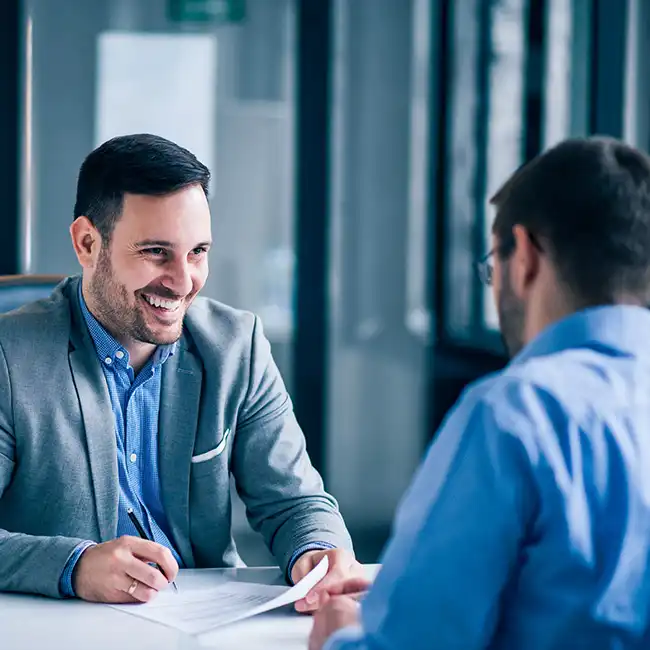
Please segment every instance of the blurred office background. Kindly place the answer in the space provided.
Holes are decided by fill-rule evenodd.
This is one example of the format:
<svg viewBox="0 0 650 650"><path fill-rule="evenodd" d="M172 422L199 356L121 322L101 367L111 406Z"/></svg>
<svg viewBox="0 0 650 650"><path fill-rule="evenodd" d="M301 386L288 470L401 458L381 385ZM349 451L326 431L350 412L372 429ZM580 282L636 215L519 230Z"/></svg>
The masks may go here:
<svg viewBox="0 0 650 650"><path fill-rule="evenodd" d="M310 454L340 504L363 561L374 561L386 538L396 505L443 416L466 383L504 364L495 311L472 266L488 249L491 216L486 199L519 164L566 136L608 133L646 149L650 144L650 3L640 0L5 0L0 5L0 273L75 273L77 268L68 237L78 166L90 150L113 135L146 131L166 136L193 150L213 170L212 204L215 241L205 295L260 314L306 435ZM236 526L243 557L252 564L270 561L248 528L238 506Z"/></svg>

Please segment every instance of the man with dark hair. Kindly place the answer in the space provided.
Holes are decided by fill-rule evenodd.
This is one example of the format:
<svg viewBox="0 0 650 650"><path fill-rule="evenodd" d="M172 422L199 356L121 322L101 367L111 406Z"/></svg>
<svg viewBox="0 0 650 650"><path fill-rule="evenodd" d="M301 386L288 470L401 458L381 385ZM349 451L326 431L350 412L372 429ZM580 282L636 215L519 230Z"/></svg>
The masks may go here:
<svg viewBox="0 0 650 650"><path fill-rule="evenodd" d="M485 649L568 650L638 650L650 648L650 312L645 308L650 298L650 158L617 140L597 137L564 141L519 170L492 199L496 212L491 253L479 263L482 278L493 286L502 333L513 359L507 368L470 386L448 416L400 508L379 576L361 605L344 594L370 587L358 578L329 588L330 599L316 614L309 650Z"/></svg>
<svg viewBox="0 0 650 650"><path fill-rule="evenodd" d="M207 199L210 172L190 152L165 139L150 135L133 135L111 139L90 154L80 169L71 238L83 274L63 281L50 297L0 317L0 589L103 602L148 602L176 576L179 567L216 567L241 565L231 534L230 475L234 478L254 530L260 531L289 581L298 581L326 555L330 571L318 588L360 571L335 500L327 494L307 455L303 437L258 317L197 296L207 279L212 227Z"/></svg>

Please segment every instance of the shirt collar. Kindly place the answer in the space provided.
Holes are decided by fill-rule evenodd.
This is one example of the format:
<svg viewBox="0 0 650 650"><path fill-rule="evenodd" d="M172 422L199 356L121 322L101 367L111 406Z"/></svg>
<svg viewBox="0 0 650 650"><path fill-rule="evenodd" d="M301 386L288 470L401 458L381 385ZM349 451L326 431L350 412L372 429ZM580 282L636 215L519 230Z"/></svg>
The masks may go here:
<svg viewBox="0 0 650 650"><path fill-rule="evenodd" d="M612 352L637 356L650 353L648 342L648 332L650 332L650 310L643 307L627 305L616 305L591 308L572 314L549 326L512 359L512 365L520 364L530 359L578 347L592 347L607 348Z"/></svg>
<svg viewBox="0 0 650 650"><path fill-rule="evenodd" d="M89 310L84 299L82 289L82 283L79 281L79 300L82 313L95 347L98 357L103 364L110 365L114 363L121 364L128 367L129 361L129 356L128 352L101 324ZM163 364L170 356L174 354L176 347L176 343L165 345L159 345L156 349L152 358L152 362L153 366L158 366Z"/></svg>

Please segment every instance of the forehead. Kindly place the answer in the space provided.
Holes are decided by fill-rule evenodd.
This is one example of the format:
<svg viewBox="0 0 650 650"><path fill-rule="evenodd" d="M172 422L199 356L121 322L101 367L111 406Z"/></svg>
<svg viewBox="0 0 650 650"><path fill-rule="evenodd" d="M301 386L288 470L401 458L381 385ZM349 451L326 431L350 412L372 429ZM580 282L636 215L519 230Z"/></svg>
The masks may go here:
<svg viewBox="0 0 650 650"><path fill-rule="evenodd" d="M204 192L200 185L193 185L168 195L156 196L125 194L121 214L115 226L114 234L115 238L128 240L153 239L167 240L180 244L188 242L190 246L197 241L209 240L211 233L211 220L209 206Z"/></svg>

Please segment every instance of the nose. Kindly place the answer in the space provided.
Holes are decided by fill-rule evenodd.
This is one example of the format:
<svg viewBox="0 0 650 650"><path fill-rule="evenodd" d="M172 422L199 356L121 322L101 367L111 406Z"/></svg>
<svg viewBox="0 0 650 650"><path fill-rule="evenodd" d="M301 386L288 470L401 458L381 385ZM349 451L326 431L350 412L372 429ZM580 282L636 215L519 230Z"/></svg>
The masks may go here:
<svg viewBox="0 0 650 650"><path fill-rule="evenodd" d="M170 263L163 281L163 285L175 293L178 297L183 297L187 295L191 292L193 287L192 268L190 264L185 260L181 259Z"/></svg>

